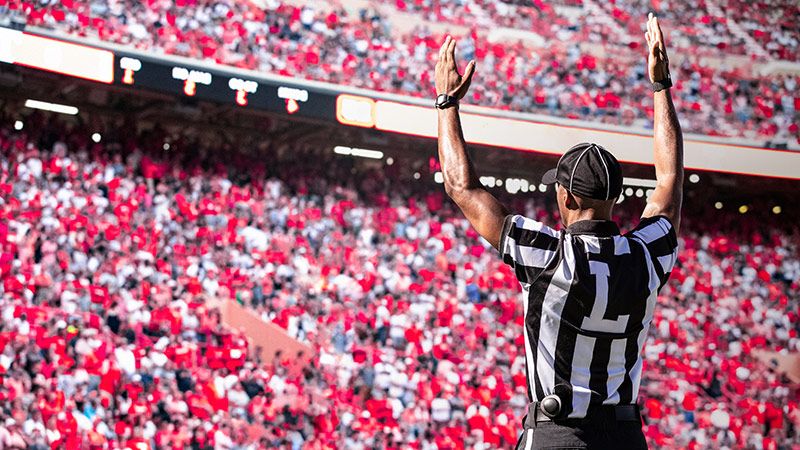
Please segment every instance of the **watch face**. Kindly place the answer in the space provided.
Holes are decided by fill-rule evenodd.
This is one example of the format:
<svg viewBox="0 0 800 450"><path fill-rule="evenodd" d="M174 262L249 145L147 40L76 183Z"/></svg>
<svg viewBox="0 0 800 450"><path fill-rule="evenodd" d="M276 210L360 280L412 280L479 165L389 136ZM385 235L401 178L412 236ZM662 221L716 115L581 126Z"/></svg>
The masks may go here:
<svg viewBox="0 0 800 450"><path fill-rule="evenodd" d="M457 103L456 97L452 97L447 94L439 94L436 99L435 106L440 109L443 109L452 105L458 104Z"/></svg>

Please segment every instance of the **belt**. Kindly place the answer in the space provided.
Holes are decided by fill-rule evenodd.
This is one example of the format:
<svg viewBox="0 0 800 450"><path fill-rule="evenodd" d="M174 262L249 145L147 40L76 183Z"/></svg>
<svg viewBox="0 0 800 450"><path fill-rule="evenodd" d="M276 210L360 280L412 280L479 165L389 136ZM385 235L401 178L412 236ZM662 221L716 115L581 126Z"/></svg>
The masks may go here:
<svg viewBox="0 0 800 450"><path fill-rule="evenodd" d="M529 421L532 417L536 423L555 421L556 422L586 422L594 420L606 420L612 422L641 422L641 417L638 405L633 404L619 405L601 405L590 408L585 418L576 419L564 418L552 418L545 414L538 402L529 403Z"/></svg>

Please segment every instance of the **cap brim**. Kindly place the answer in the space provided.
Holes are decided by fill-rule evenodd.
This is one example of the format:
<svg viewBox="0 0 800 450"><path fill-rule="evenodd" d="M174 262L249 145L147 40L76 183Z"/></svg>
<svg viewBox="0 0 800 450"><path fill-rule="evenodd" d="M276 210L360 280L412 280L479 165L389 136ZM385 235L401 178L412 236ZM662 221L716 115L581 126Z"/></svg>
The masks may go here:
<svg viewBox="0 0 800 450"><path fill-rule="evenodd" d="M549 170L542 176L542 180L541 180L543 184L548 185L555 184L557 181L557 168L554 168Z"/></svg>

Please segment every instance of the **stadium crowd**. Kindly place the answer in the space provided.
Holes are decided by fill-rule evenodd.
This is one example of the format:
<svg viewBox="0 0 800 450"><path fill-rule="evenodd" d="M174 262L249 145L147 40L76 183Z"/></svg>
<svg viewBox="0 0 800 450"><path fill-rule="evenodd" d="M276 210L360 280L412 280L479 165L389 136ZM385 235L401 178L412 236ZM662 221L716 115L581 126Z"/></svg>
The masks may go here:
<svg viewBox="0 0 800 450"><path fill-rule="evenodd" d="M178 137L157 128L136 133L134 124L118 123L91 140L94 129L33 114L24 119L24 129L0 128L0 448L132 449L381 448L454 449L510 448L515 444L526 402L522 310L513 273L444 198L440 185L411 179L397 163L373 170L293 143L271 142L267 152L212 147L207 141ZM800 450L798 386L753 356L758 350L799 350L800 231L787 225L768 227L757 218L688 204L678 265L660 300L646 348L642 395L645 429L652 448ZM310 366L298 368L295 355L261 355L242 334L221 322L217 299L234 299L314 348ZM508 197L513 209L555 225L545 194ZM626 221L642 207L629 200L622 204L618 214Z"/></svg>
<svg viewBox="0 0 800 450"><path fill-rule="evenodd" d="M363 9L352 15L340 3L318 2L300 6L275 0L259 2L226 0L216 1L183 0L138 2L98 0L40 1L0 0L0 16L22 15L28 24L132 46L144 50L192 57L255 70L415 96L432 96L430 77L442 36L424 24L441 21L466 25L459 47L462 59L476 59L479 71L468 102L485 106L628 126L648 127L652 120L652 101L642 55L640 21L651 7L664 14L673 54L674 97L685 131L709 135L742 137L771 146L800 145L800 93L797 74L758 75L747 69L708 62L708 58L747 53L741 39L735 39L727 24L735 22L781 59L798 60L797 3L780 0L755 2L730 0L721 6L729 16L712 15L706 2L626 1L602 2L611 21L602 21L580 1L506 3L482 1L389 1L387 6L418 16L414 30L399 32L391 14L381 14L378 8ZM524 40L490 40L486 33L505 27L536 32L549 44L539 48ZM579 42L602 46L601 53L582 49ZM563 13L564 5L578 11L578 15Z"/></svg>

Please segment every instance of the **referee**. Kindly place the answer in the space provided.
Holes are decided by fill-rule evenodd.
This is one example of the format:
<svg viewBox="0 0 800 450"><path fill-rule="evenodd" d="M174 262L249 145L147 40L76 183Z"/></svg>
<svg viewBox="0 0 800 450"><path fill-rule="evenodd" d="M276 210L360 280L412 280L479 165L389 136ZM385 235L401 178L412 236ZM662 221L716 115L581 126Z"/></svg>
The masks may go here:
<svg viewBox="0 0 800 450"><path fill-rule="evenodd" d="M683 166L682 135L669 90L671 83L663 36L656 18L651 14L647 20L648 69L654 92L654 142L657 185L646 206L638 226L623 236L611 218L613 207L622 189L622 172L616 157L599 145L591 143L576 144L561 157L556 168L544 173L543 184L554 184L563 229L557 231L533 219L509 213L481 184L467 154L458 113L458 102L468 90L476 63L470 61L461 77L455 59L455 41L448 36L440 50L435 72L438 116L438 147L446 191L478 232L499 250L505 263L510 264L521 284L525 318L524 334L528 394L530 401L517 448L521 450L542 449L647 449L637 402L642 370L641 354L660 288L666 283L677 257L677 236L682 198Z"/></svg>

